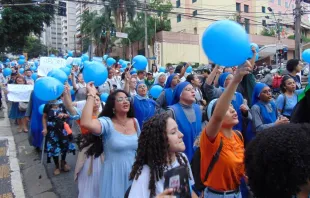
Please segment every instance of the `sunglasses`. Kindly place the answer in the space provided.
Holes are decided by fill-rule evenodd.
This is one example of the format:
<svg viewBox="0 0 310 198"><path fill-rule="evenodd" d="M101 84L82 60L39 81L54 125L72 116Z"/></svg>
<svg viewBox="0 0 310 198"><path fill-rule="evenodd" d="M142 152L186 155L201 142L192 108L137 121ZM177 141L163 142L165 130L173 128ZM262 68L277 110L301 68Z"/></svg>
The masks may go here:
<svg viewBox="0 0 310 198"><path fill-rule="evenodd" d="M117 102L121 102L125 101L130 102L131 98L129 97L120 97L116 98L116 100Z"/></svg>

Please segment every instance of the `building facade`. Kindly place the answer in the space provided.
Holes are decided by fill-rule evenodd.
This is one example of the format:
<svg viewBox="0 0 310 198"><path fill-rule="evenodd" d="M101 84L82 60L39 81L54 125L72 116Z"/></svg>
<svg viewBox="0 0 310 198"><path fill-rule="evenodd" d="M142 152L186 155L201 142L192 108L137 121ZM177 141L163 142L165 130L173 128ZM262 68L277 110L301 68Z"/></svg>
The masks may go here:
<svg viewBox="0 0 310 198"><path fill-rule="evenodd" d="M172 2L174 8L170 17L172 28L171 32L178 33L182 33L198 35L199 39L199 46L202 46L201 42L203 33L208 26L215 21L227 19L234 20L241 24L250 35L251 42L255 42L261 47L268 44L273 44L285 46L288 46L290 51L287 56L292 57L295 45L293 40L289 39L294 33L294 17L293 13L295 6L295 1L293 0L240 0L220 0L214 1L194 0L177 0ZM194 47L191 46L186 53L191 54L190 57L194 57L197 58L196 62L203 63L208 63L208 60L201 47L194 51ZM304 36L307 36L310 29L310 16L306 11L302 17L302 32ZM278 40L277 35L271 37L263 36L261 31L273 31L276 27L278 21L280 25L280 40ZM168 56L177 56L177 59L181 61L186 61L183 54L172 53ZM309 4L302 3L303 9L309 10ZM183 43L182 38L181 37L179 43ZM167 63L164 60L161 64ZM270 7L272 11L268 8Z"/></svg>
<svg viewBox="0 0 310 198"><path fill-rule="evenodd" d="M66 4L66 15L65 17L61 17L61 24L62 34L63 50L67 51L72 50L74 50L76 47L75 35L76 33L76 6L74 2L67 1Z"/></svg>
<svg viewBox="0 0 310 198"><path fill-rule="evenodd" d="M60 52L62 52L63 48L62 35L62 21L60 16L56 15L55 16L54 20L49 27L45 24L44 25L44 31L42 34L40 40L41 38L42 43L48 47L48 50L52 50L50 49L56 50Z"/></svg>

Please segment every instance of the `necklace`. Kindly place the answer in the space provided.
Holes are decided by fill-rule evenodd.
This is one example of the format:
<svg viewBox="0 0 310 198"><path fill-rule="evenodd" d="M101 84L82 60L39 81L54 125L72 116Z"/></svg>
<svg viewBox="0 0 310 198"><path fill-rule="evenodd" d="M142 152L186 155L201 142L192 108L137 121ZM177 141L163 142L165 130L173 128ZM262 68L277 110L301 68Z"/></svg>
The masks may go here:
<svg viewBox="0 0 310 198"><path fill-rule="evenodd" d="M119 123L120 127L121 125L123 129L125 134L127 133L127 129L126 126L127 120L123 123L120 121L116 119L114 119L118 125Z"/></svg>

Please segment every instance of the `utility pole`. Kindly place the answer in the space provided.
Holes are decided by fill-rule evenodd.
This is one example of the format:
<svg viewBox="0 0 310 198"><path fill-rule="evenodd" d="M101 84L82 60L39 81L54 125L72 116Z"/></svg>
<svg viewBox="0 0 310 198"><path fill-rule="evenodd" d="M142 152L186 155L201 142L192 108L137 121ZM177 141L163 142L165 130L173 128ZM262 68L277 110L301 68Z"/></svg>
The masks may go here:
<svg viewBox="0 0 310 198"><path fill-rule="evenodd" d="M145 11L144 14L145 16L144 17L145 33L145 57L148 57L148 38L147 23L147 1L145 0L144 1L145 6L144 4Z"/></svg>
<svg viewBox="0 0 310 198"><path fill-rule="evenodd" d="M281 47L283 47L279 45L281 41L280 32L280 19L278 19L277 22L277 37L278 39L276 47L276 66L277 64L280 68L281 66L281 54L279 58L278 55L278 48Z"/></svg>
<svg viewBox="0 0 310 198"><path fill-rule="evenodd" d="M296 59L300 59L301 55L301 49L300 51L301 43L301 11L301 0L297 0L295 1L296 7L294 11L295 19L295 57Z"/></svg>

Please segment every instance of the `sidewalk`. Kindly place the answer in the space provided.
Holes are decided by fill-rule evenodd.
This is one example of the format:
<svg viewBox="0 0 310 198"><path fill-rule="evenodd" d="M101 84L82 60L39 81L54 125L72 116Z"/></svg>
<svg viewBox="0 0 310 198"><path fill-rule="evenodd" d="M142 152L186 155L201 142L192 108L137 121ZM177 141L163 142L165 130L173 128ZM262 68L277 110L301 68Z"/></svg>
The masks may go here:
<svg viewBox="0 0 310 198"><path fill-rule="evenodd" d="M21 198L25 198L24 189L23 187L19 164L17 157L15 141L13 136L9 119L7 117L7 109L3 109L0 113L6 118L0 118L0 198L14 198L12 197ZM6 104L2 105L7 108Z"/></svg>

